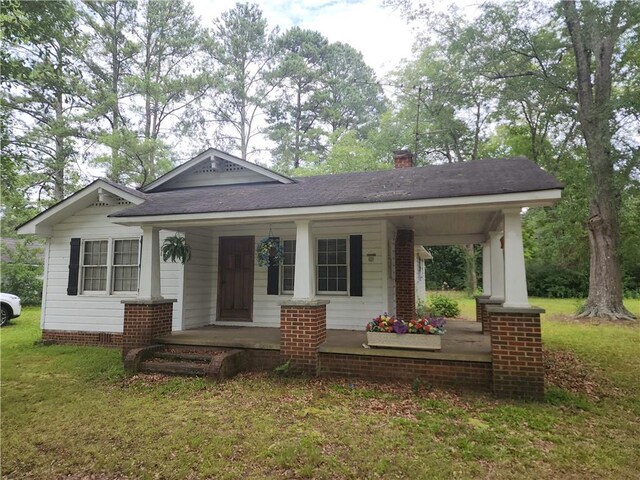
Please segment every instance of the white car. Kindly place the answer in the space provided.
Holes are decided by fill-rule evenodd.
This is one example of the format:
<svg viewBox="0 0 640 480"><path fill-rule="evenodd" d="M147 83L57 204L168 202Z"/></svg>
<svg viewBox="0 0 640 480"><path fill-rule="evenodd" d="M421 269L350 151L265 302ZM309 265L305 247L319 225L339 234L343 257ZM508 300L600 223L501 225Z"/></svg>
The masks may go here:
<svg viewBox="0 0 640 480"><path fill-rule="evenodd" d="M4 326L8 323L10 319L20 316L21 312L21 307L20 298L15 295L4 293L0 293L1 315L0 326Z"/></svg>

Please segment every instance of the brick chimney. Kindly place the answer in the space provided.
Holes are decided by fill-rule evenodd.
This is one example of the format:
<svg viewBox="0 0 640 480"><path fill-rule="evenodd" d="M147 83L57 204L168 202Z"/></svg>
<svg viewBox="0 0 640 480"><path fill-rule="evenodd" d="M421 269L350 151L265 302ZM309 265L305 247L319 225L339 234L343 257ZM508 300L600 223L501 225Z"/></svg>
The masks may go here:
<svg viewBox="0 0 640 480"><path fill-rule="evenodd" d="M394 163L395 169L402 168L409 168L413 167L413 154L408 150L397 150L393 152Z"/></svg>

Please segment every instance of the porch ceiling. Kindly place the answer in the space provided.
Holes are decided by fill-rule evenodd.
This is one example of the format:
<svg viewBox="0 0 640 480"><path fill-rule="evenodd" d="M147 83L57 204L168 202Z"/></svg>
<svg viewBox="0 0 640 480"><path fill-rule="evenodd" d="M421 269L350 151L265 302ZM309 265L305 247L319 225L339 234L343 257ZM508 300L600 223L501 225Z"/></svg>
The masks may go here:
<svg viewBox="0 0 640 480"><path fill-rule="evenodd" d="M499 227L501 220L501 211L482 211L439 213L398 217L392 218L392 223L399 228L410 228L414 230L416 244L427 246L432 245L466 244L471 243L483 243L488 237L488 232Z"/></svg>

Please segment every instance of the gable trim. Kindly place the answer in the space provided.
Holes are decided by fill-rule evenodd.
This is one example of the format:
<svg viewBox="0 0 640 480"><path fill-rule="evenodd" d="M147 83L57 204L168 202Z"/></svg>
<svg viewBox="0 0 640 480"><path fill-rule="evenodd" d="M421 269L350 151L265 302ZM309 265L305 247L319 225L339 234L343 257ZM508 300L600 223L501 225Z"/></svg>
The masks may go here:
<svg viewBox="0 0 640 480"><path fill-rule="evenodd" d="M73 209L73 207L85 208L95 202L95 195L99 190L103 190L111 194L137 205L141 204L145 199L142 194L133 194L124 188L120 188L118 185L101 179L97 179L85 187L37 215L33 218L16 228L17 234L33 234L47 236L51 235L51 227L59 222L66 217L65 213Z"/></svg>
<svg viewBox="0 0 640 480"><path fill-rule="evenodd" d="M295 183L293 179L277 173L267 168L252 163L230 154L213 148L210 148L190 160L168 172L142 188L141 191L148 193L152 192L168 182L183 174L200 163L208 159L213 156L218 157L243 167L254 172L284 184Z"/></svg>

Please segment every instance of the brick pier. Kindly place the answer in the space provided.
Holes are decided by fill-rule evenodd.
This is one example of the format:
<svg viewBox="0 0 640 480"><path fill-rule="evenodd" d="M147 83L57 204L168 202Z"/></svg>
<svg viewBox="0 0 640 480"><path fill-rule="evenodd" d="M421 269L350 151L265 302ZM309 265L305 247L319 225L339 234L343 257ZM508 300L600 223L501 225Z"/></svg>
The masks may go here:
<svg viewBox="0 0 640 480"><path fill-rule="evenodd" d="M485 308L491 317L491 330L493 385L494 394L499 397L520 398L540 400L544 395L544 370L540 320L540 315L545 310L537 308L510 308L498 306L489 306Z"/></svg>
<svg viewBox="0 0 640 480"><path fill-rule="evenodd" d="M415 270L414 230L398 230L396 235L395 256L395 277L396 293L396 317L407 321L416 318Z"/></svg>
<svg viewBox="0 0 640 480"><path fill-rule="evenodd" d="M319 346L326 341L326 306L329 302L325 300L312 300L310 301L294 301L286 302L281 305L280 332L280 351L283 362L290 361L293 371L314 375L317 374L319 363Z"/></svg>
<svg viewBox="0 0 640 480"><path fill-rule="evenodd" d="M123 358L132 349L147 346L153 344L153 337L172 332L172 322L173 304L177 300L165 299L132 299L121 301L124 305L124 317L122 341Z"/></svg>

